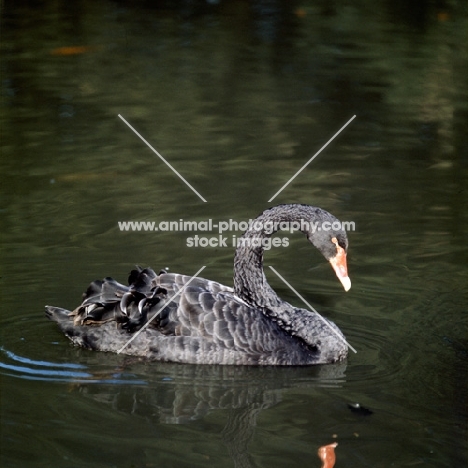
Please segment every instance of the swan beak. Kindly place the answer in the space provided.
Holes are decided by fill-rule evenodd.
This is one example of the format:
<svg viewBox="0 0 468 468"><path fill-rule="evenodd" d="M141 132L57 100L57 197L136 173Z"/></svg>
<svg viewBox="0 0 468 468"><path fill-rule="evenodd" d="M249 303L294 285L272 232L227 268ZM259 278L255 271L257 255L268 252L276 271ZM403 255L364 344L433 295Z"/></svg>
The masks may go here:
<svg viewBox="0 0 468 468"><path fill-rule="evenodd" d="M338 278L344 287L345 291L349 291L351 287L351 281L348 275L347 269L346 254L345 250L341 247L337 245L337 252L336 256L330 259L329 261L333 268Z"/></svg>

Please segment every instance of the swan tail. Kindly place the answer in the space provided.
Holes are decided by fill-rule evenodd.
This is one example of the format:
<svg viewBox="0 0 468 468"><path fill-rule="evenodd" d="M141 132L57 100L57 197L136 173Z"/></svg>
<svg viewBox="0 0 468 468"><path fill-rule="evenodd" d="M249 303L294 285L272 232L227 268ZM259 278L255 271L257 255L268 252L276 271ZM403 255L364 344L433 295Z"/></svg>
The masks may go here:
<svg viewBox="0 0 468 468"><path fill-rule="evenodd" d="M64 321L68 321L70 319L69 317L70 311L59 307L50 306L46 305L45 308L46 316L51 320L56 322L60 324L60 323Z"/></svg>

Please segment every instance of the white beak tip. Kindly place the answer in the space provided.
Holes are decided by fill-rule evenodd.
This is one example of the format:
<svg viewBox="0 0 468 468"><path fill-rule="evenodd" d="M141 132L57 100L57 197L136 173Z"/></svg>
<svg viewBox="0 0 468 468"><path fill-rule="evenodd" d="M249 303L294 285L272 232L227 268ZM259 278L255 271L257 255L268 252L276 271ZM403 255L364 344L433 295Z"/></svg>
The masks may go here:
<svg viewBox="0 0 468 468"><path fill-rule="evenodd" d="M351 281L349 277L347 276L345 277L343 277L339 278L346 292L350 290L351 286Z"/></svg>

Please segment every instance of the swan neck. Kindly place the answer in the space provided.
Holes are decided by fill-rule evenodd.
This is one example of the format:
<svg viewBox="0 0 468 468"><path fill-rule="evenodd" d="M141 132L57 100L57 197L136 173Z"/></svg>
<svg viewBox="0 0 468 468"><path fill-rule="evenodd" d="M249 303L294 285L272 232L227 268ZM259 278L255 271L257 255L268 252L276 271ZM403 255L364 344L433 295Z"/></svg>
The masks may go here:
<svg viewBox="0 0 468 468"><path fill-rule="evenodd" d="M274 233L284 228L285 223L295 223L296 229L308 234L308 232L299 221L311 218L310 207L299 205L290 205L284 206L280 205L265 211L251 223L248 230L238 240L234 263L234 288L236 295L255 307L272 310L284 303L278 296L268 283L263 268L263 255L266 246L271 247L269 239Z"/></svg>

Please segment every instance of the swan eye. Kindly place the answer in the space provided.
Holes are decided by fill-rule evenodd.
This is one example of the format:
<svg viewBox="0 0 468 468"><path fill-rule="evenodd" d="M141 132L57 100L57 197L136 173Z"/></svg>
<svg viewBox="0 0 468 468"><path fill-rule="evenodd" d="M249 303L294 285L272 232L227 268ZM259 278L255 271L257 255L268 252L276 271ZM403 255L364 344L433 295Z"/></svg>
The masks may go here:
<svg viewBox="0 0 468 468"><path fill-rule="evenodd" d="M336 247L338 252L341 249L346 250L345 246L341 244L340 243L336 237L333 237L331 240L331 241Z"/></svg>

